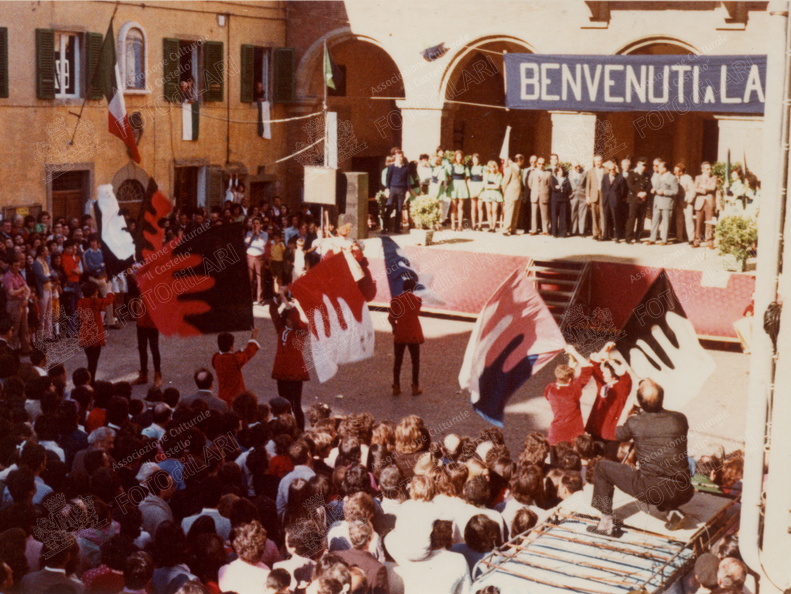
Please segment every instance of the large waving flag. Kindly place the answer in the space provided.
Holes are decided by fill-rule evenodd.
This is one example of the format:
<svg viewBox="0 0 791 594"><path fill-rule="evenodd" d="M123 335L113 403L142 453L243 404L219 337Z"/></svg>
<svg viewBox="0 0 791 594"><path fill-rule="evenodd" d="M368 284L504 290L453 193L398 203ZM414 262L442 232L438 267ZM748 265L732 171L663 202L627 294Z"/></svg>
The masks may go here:
<svg viewBox="0 0 791 594"><path fill-rule="evenodd" d="M624 360L631 366L635 387L640 379L651 378L664 388L665 407L672 410L680 409L700 392L715 368L714 362L700 344L695 331L675 293L664 270L653 282L623 327L616 345Z"/></svg>
<svg viewBox="0 0 791 594"><path fill-rule="evenodd" d="M98 78L97 85L101 89L108 103L109 111L108 119L109 131L121 139L126 145L130 156L136 163L140 163L141 159L133 132L126 110L121 82L120 73L117 62L113 29L113 19L111 19L101 50L101 55L94 79Z"/></svg>
<svg viewBox="0 0 791 594"><path fill-rule="evenodd" d="M135 250L134 240L128 229L125 219L120 213L119 206L111 184L105 184L97 187L97 199L94 204L93 210L101 245L106 270L108 277L113 277L131 266L134 260Z"/></svg>
<svg viewBox="0 0 791 594"><path fill-rule="evenodd" d="M252 300L246 262L242 223L199 227L182 238L171 241L149 256L146 263L137 273L137 280L143 302L135 304L138 309L144 305L160 331L165 335L178 334L184 336L222 332L247 331L253 326ZM129 309L138 314L133 306Z"/></svg>
<svg viewBox="0 0 791 594"><path fill-rule="evenodd" d="M505 405L510 397L532 376L564 349L565 343L561 331L534 285L522 269L517 269L508 277L487 302L480 314L473 329L459 376L460 387L470 389L472 406L483 418L498 426L503 426Z"/></svg>
<svg viewBox="0 0 791 594"><path fill-rule="evenodd" d="M414 293L421 298L425 306L442 306L445 302L439 294L431 288L435 275L421 271L416 262L412 262L403 252L399 245L392 238L382 235L381 240L391 299L403 294L403 284L405 280L411 278L415 280L417 284Z"/></svg>
<svg viewBox="0 0 791 594"><path fill-rule="evenodd" d="M315 368L317 378L323 383L335 375L340 364L358 361L372 357L374 350L374 333L369 309L353 275L346 254L340 253L322 261L291 285L290 289L310 327L310 352L306 357L306 364Z"/></svg>
<svg viewBox="0 0 791 594"><path fill-rule="evenodd" d="M150 177L140 212L137 227L137 235L135 239L137 260L144 260L163 246L165 234L165 220L172 210L172 204L159 189L154 179Z"/></svg>

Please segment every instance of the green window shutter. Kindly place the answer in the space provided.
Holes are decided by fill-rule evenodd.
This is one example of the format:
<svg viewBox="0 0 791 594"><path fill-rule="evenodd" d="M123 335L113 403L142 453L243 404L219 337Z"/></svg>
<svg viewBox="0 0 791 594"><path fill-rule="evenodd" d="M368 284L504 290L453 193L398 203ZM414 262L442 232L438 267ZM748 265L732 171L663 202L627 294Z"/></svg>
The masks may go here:
<svg viewBox="0 0 791 594"><path fill-rule="evenodd" d="M207 41L203 45L203 62L204 66L203 71L203 97L206 102L219 102L223 101L224 89L224 71L225 67L224 52L224 46L223 42Z"/></svg>
<svg viewBox="0 0 791 594"><path fill-rule="evenodd" d="M8 98L9 94L8 73L8 29L4 27L0 29L0 98Z"/></svg>
<svg viewBox="0 0 791 594"><path fill-rule="evenodd" d="M103 35L99 33L86 33L86 39L88 71L87 86L87 98L91 100L102 100L104 95L101 83L101 78L96 71L100 66L99 60L101 55L103 42Z"/></svg>
<svg viewBox="0 0 791 594"><path fill-rule="evenodd" d="M42 99L55 99L55 67L54 50L55 34L53 30L47 29L36 29L36 66L37 98Z"/></svg>
<svg viewBox="0 0 791 594"><path fill-rule="evenodd" d="M274 87L272 95L273 99L273 103L287 103L295 101L296 96L295 87L295 50L292 48L275 48L273 53Z"/></svg>
<svg viewBox="0 0 791 594"><path fill-rule="evenodd" d="M242 44L241 49L241 63L240 96L240 101L244 103L251 103L254 99L254 92L253 88L254 80L254 66L255 46Z"/></svg>
<svg viewBox="0 0 791 594"><path fill-rule="evenodd" d="M179 39L163 38L163 93L166 100L171 102L180 103L179 90Z"/></svg>

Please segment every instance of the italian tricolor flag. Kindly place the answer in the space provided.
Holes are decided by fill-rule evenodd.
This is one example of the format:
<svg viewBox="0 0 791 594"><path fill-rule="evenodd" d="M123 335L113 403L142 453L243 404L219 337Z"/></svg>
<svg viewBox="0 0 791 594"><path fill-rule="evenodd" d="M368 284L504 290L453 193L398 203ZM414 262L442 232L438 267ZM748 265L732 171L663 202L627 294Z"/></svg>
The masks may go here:
<svg viewBox="0 0 791 594"><path fill-rule="evenodd" d="M130 156L136 163L140 163L141 159L131 125L126 111L118 65L116 56L113 29L113 22L112 18L102 46L98 68L94 78L101 78L100 85L107 101L109 109L108 120L109 132L117 136L126 144Z"/></svg>
<svg viewBox="0 0 791 594"><path fill-rule="evenodd" d="M182 105L182 124L183 132L182 139L186 141L194 141L198 140L199 128L199 103L196 101L191 103L185 101Z"/></svg>

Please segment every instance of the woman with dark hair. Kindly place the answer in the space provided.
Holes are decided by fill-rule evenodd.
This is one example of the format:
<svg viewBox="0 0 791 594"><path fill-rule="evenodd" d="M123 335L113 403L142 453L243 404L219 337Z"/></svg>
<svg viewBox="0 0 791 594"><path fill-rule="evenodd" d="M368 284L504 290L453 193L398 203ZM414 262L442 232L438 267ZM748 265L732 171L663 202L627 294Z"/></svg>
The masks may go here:
<svg viewBox="0 0 791 594"><path fill-rule="evenodd" d="M156 566L151 581L152 594L166 594L170 592L169 585L176 577L183 576L188 580L197 578L191 572L186 563L187 559L187 542L183 531L179 525L169 521L165 521L159 525L156 532L153 550L153 555Z"/></svg>
<svg viewBox="0 0 791 594"><path fill-rule="evenodd" d="M218 583L218 571L225 563L227 557L222 539L216 534L203 534L191 541L189 560L190 571L203 583L211 594L220 594L221 590Z"/></svg>
<svg viewBox="0 0 791 594"><path fill-rule="evenodd" d="M462 554L467 562L471 576L474 580L473 570L475 564L497 547L501 546L503 541L500 528L495 521L483 514L478 514L470 518L464 529L464 543L455 544L449 550Z"/></svg>

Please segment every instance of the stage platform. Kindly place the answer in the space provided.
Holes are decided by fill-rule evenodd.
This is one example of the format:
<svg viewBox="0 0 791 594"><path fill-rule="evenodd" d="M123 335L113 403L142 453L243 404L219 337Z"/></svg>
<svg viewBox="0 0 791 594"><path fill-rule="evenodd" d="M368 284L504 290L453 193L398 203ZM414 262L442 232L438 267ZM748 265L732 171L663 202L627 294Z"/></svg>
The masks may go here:
<svg viewBox="0 0 791 594"><path fill-rule="evenodd" d="M598 308L609 316L614 326L620 328L638 304L646 289L664 269L676 294L700 339L734 342L738 340L732 323L741 318L751 301L754 288L754 274L727 272L724 260L716 251L704 247L693 248L687 244L653 246L608 242L596 242L589 238L559 238L523 235L505 237L499 233L442 231L434 234L434 245L418 246L414 236L406 234L380 236L376 231L365 242L365 252L378 287L374 305L388 306L395 280L408 268L414 270L434 298L424 300L424 312L475 318L496 288L517 268L523 268L531 262L573 264L585 269L589 283L584 290L588 314Z"/></svg>
<svg viewBox="0 0 791 594"><path fill-rule="evenodd" d="M729 499L699 492L682 510L687 519L679 530L668 532L662 521L641 510L636 501L617 490L614 499L615 516L624 521L623 535L618 539L591 534L586 529L597 524L599 513L590 506L592 488L589 484L584 491L578 492L555 509L549 519L528 532L512 539L477 565L478 576L471 590L476 591L488 585L495 585L505 594L571 591L593 594L624 594L635 591L662 592L689 571L694 563L695 556L733 527L738 520L738 504Z"/></svg>

